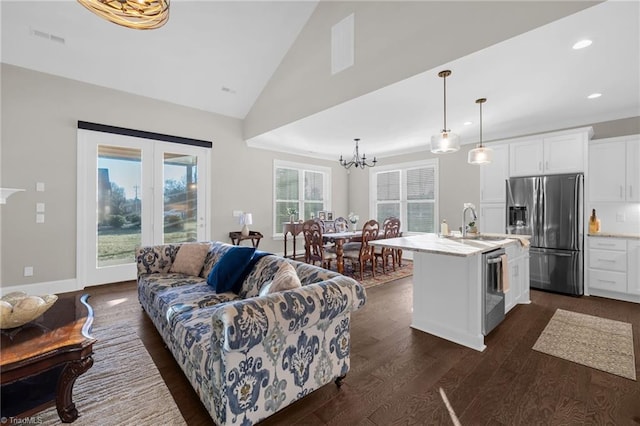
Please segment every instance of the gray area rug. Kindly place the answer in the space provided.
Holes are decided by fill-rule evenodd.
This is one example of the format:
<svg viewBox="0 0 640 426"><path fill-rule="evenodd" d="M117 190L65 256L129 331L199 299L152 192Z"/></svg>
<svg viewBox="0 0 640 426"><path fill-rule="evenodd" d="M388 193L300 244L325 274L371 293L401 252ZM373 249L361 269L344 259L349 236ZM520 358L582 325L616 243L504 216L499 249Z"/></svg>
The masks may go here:
<svg viewBox="0 0 640 426"><path fill-rule="evenodd" d="M134 329L124 324L109 328L95 329L91 334L98 340L94 346L94 365L77 379L73 389L73 399L80 416L72 425L187 425L154 363ZM62 424L54 407L34 416L42 420L41 424L50 425Z"/></svg>
<svg viewBox="0 0 640 426"><path fill-rule="evenodd" d="M564 310L558 308L533 347L534 350L561 358L636 381L636 372L633 343L632 324Z"/></svg>

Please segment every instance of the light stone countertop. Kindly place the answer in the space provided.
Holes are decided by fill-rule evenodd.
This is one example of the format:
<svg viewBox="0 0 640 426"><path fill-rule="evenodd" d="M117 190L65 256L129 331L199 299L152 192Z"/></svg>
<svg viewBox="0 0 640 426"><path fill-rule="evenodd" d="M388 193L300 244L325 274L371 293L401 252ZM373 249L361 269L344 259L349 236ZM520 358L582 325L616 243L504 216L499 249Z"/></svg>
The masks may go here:
<svg viewBox="0 0 640 426"><path fill-rule="evenodd" d="M512 244L519 243L519 239L524 236L512 236L505 234L482 234L491 237L504 237L503 239L491 240L467 239L462 239L458 237L441 237L437 234L430 233L418 235L386 239L375 240L368 243L374 246L379 246L391 248L399 248L405 250L417 252L440 254L464 257L479 254Z"/></svg>
<svg viewBox="0 0 640 426"><path fill-rule="evenodd" d="M587 234L590 237L602 237L613 238L634 239L640 239L640 234L624 233L614 233L600 232L596 234L591 233Z"/></svg>

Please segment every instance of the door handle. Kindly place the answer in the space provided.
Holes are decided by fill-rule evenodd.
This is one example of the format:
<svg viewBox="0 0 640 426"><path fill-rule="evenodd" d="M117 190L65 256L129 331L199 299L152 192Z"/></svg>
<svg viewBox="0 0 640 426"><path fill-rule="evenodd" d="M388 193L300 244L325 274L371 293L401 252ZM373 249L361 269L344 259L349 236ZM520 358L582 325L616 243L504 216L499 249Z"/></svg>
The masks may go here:
<svg viewBox="0 0 640 426"><path fill-rule="evenodd" d="M624 186L620 185L620 199L623 199L624 196L624 192L623 187Z"/></svg>
<svg viewBox="0 0 640 426"><path fill-rule="evenodd" d="M545 161L545 170L548 170L549 168L548 161L549 160Z"/></svg>
<svg viewBox="0 0 640 426"><path fill-rule="evenodd" d="M572 255L573 254L562 253L559 253L555 254L555 256L562 257L571 257Z"/></svg>
<svg viewBox="0 0 640 426"><path fill-rule="evenodd" d="M629 198L631 199L633 198L632 191L632 185L629 185Z"/></svg>
<svg viewBox="0 0 640 426"><path fill-rule="evenodd" d="M542 161L539 161L539 165L538 167L539 171L542 171Z"/></svg>

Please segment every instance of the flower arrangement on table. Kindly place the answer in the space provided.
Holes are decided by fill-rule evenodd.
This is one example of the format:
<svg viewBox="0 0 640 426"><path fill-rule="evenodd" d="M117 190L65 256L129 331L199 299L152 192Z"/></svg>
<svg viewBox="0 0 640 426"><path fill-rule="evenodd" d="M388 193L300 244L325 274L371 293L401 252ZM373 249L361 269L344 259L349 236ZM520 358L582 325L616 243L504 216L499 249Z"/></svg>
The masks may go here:
<svg viewBox="0 0 640 426"><path fill-rule="evenodd" d="M353 213L354 212L350 212L348 216L348 220L350 221L353 226L353 230L355 231L359 220L359 216L358 215Z"/></svg>
<svg viewBox="0 0 640 426"><path fill-rule="evenodd" d="M296 208L287 208L286 211L290 218L290 223L294 223L295 222L297 218L298 212Z"/></svg>

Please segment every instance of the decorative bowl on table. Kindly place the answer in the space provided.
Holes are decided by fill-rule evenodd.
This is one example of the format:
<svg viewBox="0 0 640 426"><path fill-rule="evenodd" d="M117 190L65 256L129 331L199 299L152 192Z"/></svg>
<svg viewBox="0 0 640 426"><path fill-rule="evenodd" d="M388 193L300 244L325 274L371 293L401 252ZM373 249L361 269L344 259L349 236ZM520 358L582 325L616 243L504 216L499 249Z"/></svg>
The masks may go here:
<svg viewBox="0 0 640 426"><path fill-rule="evenodd" d="M36 319L49 309L58 299L58 295L30 296L23 292L12 292L0 298L0 329L7 329L19 327Z"/></svg>

